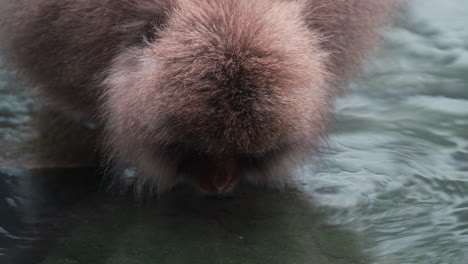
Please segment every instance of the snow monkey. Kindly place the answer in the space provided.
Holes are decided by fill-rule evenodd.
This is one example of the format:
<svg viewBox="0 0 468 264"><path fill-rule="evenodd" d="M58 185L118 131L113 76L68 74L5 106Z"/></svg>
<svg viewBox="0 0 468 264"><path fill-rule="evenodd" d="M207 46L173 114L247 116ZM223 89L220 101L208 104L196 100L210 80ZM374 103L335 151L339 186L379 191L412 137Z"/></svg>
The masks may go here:
<svg viewBox="0 0 468 264"><path fill-rule="evenodd" d="M136 185L163 191L182 181L190 182L206 193L219 194L228 192L242 179L280 188L287 182L292 168L299 165L319 144L325 133L332 100L359 69L361 62L378 40L378 30L387 24L400 4L398 0L0 0L1 43L9 60L52 106L82 122L94 122L102 133L102 151L109 161L108 166L137 169Z"/></svg>

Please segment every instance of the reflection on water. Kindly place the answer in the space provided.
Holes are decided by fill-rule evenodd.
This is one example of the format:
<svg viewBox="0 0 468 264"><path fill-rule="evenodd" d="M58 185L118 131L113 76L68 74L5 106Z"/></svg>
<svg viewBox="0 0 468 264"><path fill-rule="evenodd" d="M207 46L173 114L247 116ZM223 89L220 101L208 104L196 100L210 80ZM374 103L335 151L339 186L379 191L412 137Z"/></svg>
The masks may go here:
<svg viewBox="0 0 468 264"><path fill-rule="evenodd" d="M9 260L13 263L34 263L52 243L64 235L65 228L77 222L81 216L71 214L64 210L73 206L86 195L93 193L99 185L99 178L95 174L96 168L49 169L45 168L24 170L18 169L8 169L0 168L0 194L2 198L0 202L0 263L6 263L2 260Z"/></svg>
<svg viewBox="0 0 468 264"><path fill-rule="evenodd" d="M184 193L164 198L147 208L138 206L122 198L102 198L92 196L78 203L71 203L89 192L76 175L91 175L86 169L65 171L4 170L0 171L0 255L14 256L29 254L37 259L45 258L44 263L141 263L157 259L164 263L183 263L204 256L209 264L223 258L225 263L244 263L249 260L256 260L260 263L309 263L310 258L315 263L466 263L468 243L468 66L468 1L412 0L407 18L385 34L387 41L377 58L369 64L362 79L353 83L350 93L337 101L335 129L321 159L323 166L310 166L299 178L301 189L288 193L278 194L256 190L243 192L225 200L210 200L188 196ZM3 149L0 158L1 167L10 167L18 157L30 161L23 150L17 146L26 141L37 147L33 139L38 136L29 126L32 104L27 95L6 88L13 86L8 80L8 71L0 71L0 143ZM44 174L56 184L43 189L35 180L38 174ZM70 176L65 183L53 174ZM65 163L70 167L70 157Z"/></svg>

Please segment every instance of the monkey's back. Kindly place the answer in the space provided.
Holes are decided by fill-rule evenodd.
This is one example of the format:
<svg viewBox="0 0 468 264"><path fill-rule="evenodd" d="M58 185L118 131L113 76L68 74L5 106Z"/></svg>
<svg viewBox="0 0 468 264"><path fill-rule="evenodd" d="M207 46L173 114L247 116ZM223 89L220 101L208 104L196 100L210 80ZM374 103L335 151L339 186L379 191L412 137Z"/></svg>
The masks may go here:
<svg viewBox="0 0 468 264"><path fill-rule="evenodd" d="M133 0L38 0L31 1L22 0L2 0L4 6L0 21L0 32L3 33L0 47L5 48L8 62L13 64L34 86L38 86L43 95L66 110L79 111L86 110L90 115L94 114L100 81L104 76L111 60L117 55L119 51L139 41L147 23L154 23L154 16L161 17L164 4L169 1ZM146 12L151 7L155 12Z"/></svg>

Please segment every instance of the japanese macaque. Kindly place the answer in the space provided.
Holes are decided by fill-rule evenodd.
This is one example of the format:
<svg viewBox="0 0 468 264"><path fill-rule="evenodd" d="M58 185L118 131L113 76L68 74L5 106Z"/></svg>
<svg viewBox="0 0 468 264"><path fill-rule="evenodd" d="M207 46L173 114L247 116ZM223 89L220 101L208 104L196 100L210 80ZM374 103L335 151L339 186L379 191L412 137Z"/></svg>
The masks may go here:
<svg viewBox="0 0 468 264"><path fill-rule="evenodd" d="M80 121L96 123L102 132L102 149L110 162L106 165L118 168L137 167L137 187L164 191L181 181L191 182L205 192L216 194L228 192L242 179L280 188L288 182L290 171L303 162L320 143L324 136L333 97L340 93L347 80L358 72L362 59L371 51L378 39L378 29L390 22L394 10L399 6L400 0L29 0L1 0L0 19L3 45L9 60L41 93L54 107Z"/></svg>

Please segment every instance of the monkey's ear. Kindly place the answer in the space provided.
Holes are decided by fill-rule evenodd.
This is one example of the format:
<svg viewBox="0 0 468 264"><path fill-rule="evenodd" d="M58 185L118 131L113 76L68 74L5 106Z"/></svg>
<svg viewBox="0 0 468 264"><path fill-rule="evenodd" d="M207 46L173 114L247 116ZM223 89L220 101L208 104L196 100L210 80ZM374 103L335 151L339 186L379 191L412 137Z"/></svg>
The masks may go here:
<svg viewBox="0 0 468 264"><path fill-rule="evenodd" d="M168 19L169 15L174 8L174 0L125 0L129 9L127 13L131 14L128 20L120 29L131 37L131 42L143 44L144 43L155 41L158 37L160 31L164 26Z"/></svg>
<svg viewBox="0 0 468 264"><path fill-rule="evenodd" d="M151 43L155 41L159 38L159 33L162 29L167 20L166 16L162 17L156 17L149 21L145 23L141 30L141 36L140 34L141 41L145 42L146 43Z"/></svg>

